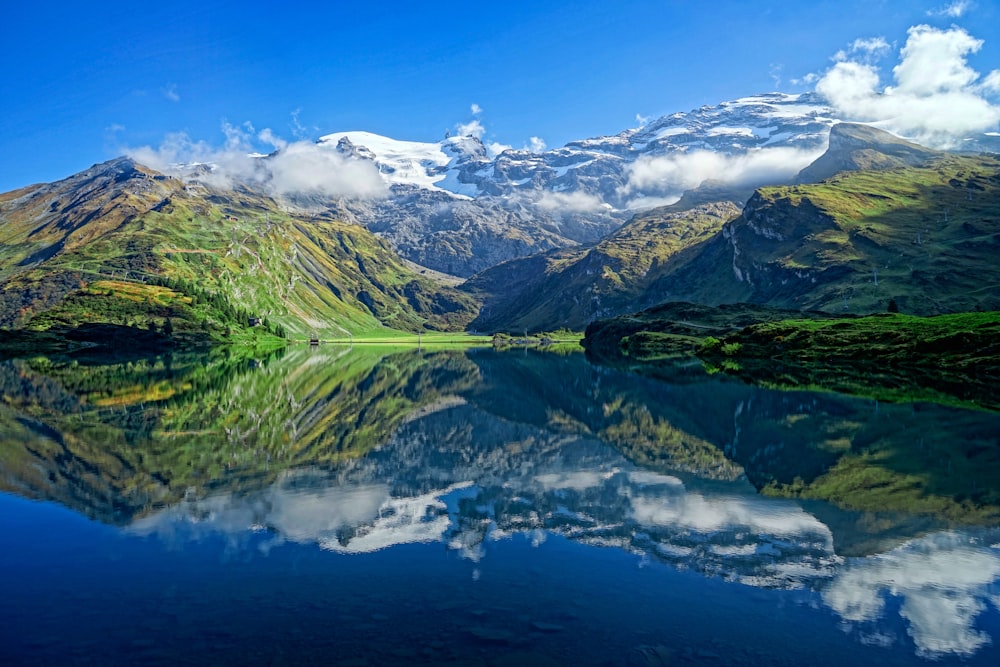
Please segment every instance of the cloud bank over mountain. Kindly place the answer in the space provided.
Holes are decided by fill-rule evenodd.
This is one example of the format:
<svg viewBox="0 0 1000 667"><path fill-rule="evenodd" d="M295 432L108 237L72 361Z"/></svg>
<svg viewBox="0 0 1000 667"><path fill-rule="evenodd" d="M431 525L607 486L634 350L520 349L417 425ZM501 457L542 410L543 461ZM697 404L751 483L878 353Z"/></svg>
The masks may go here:
<svg viewBox="0 0 1000 667"><path fill-rule="evenodd" d="M969 65L968 57L980 50L984 43L959 27L942 30L926 25L917 25L909 29L906 43L899 52L899 61L892 71L893 85L883 85L879 70L872 60L887 50L884 38L856 41L847 52L838 52L834 66L818 78L815 89L828 100L837 112L851 119L870 123L936 148L953 149L961 146L961 140L969 134L986 131L1000 124L1000 104L995 103L1000 92L1000 70L993 70L984 76Z"/></svg>
<svg viewBox="0 0 1000 667"><path fill-rule="evenodd" d="M125 153L139 162L162 172L184 178L194 177L216 187L227 188L237 183L256 185L275 195L309 194L360 199L378 199L387 195L387 188L377 169L371 162L353 159L335 151L327 150L311 141L286 141L267 128L256 134L250 122L239 126L222 123L226 141L220 148L203 141L194 141L185 133L170 134L159 147L145 146L125 149ZM268 156L256 152L254 139L273 148L275 152ZM204 165L202 170L192 168Z"/></svg>

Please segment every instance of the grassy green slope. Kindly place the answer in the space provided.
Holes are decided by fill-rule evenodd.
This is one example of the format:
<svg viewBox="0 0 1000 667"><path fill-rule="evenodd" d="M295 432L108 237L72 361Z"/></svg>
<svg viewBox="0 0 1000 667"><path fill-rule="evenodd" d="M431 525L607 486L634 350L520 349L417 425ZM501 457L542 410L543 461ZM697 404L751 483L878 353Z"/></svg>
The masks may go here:
<svg viewBox="0 0 1000 667"><path fill-rule="evenodd" d="M661 276L669 275L693 248L706 241L722 228L722 224L739 213L738 207L728 201L701 205L686 211L656 209L640 214L607 238L589 248L560 250L508 262L475 276L466 283L465 289L483 298L485 302L479 317L469 325L474 329L488 331L548 330L563 327L579 330L596 318L617 315L660 302L660 298L649 289Z"/></svg>
<svg viewBox="0 0 1000 667"><path fill-rule="evenodd" d="M142 327L176 317L184 328L217 334L247 327L246 322L225 316L227 310L262 318L296 336L318 335L328 337L393 330L460 329L473 315L474 305L470 297L419 275L402 261L384 241L357 226L282 210L274 200L248 192L220 192L166 178L126 160L117 160L55 184L14 192L0 197L0 235L4 241L0 255L0 326L45 329L60 323L68 326L110 316L113 323Z"/></svg>
<svg viewBox="0 0 1000 667"><path fill-rule="evenodd" d="M1000 308L1000 187L1000 160L987 156L942 156L925 166L875 171L844 172L818 184L762 188L748 202L742 215L731 223L662 289L664 297L712 304L740 300L798 309L815 309L863 314L885 311L889 298L894 298L903 312L931 314Z"/></svg>

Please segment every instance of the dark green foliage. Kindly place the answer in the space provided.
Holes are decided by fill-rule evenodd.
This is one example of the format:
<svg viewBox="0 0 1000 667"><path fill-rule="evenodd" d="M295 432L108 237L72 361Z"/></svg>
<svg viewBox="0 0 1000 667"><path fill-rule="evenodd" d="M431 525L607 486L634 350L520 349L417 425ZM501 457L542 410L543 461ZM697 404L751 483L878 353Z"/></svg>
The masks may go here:
<svg viewBox="0 0 1000 667"><path fill-rule="evenodd" d="M842 320L793 320L764 323L748 327L723 339L723 345L740 345L732 355L739 361L739 367L733 370L742 377L775 384L825 386L850 393L881 396L886 399L905 400L919 397L951 403L957 400L1000 411L1000 397L995 390L1000 384L1000 312L945 314L926 318L896 314L886 314ZM715 351L702 351L702 356L709 360L716 358Z"/></svg>

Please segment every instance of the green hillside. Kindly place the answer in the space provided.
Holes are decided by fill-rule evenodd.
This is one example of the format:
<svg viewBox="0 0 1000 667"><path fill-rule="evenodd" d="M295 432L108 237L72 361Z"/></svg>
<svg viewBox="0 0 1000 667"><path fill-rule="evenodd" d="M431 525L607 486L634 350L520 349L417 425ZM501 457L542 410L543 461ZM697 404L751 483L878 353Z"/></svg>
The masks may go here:
<svg viewBox="0 0 1000 667"><path fill-rule="evenodd" d="M703 204L680 212L677 205L640 214L616 232L592 247L555 251L502 264L471 278L465 288L485 301L482 311L470 326L479 330L536 330L563 326L580 329L596 319L612 317L670 302L690 302L713 305L745 302L787 309L859 314L884 312L892 299L902 312L924 315L1000 308L1000 172L1000 159L993 155L961 156L931 151L867 127L844 124L831 133L831 149L802 174L802 179L829 176L824 182L757 189L741 212L730 202Z"/></svg>
<svg viewBox="0 0 1000 667"><path fill-rule="evenodd" d="M482 331L540 331L564 327L581 331L593 319L631 312L660 302L656 291L649 289L662 277L670 274L704 243L719 231L725 222L739 214L737 206L730 202L715 202L680 211L671 208L655 209L637 215L623 227L591 247L559 250L507 262L472 277L462 288L484 300L483 309L469 327Z"/></svg>
<svg viewBox="0 0 1000 667"><path fill-rule="evenodd" d="M224 192L166 177L124 158L94 167L58 183L27 188L0 196L0 328L45 330L101 321L137 328L162 328L169 319L176 334L226 339L248 328L250 318L261 318L266 328L300 338L315 334L326 338L384 331L461 330L476 311L472 298L423 276L405 264L385 242L360 227L282 207L268 197L243 190Z"/></svg>
<svg viewBox="0 0 1000 667"><path fill-rule="evenodd" d="M744 301L788 308L864 314L885 311L891 298L903 313L924 314L1000 309L1000 160L992 156L948 156L933 159L928 166L841 173L818 184L762 188L749 200L741 216L729 224L686 265L659 285L663 300L689 300L710 304Z"/></svg>

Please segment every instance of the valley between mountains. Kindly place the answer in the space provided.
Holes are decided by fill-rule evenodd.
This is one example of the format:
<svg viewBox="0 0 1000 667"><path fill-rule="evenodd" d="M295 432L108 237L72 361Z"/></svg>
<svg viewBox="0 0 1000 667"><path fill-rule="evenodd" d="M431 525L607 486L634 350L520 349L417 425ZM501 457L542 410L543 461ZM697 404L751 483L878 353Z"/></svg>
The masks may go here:
<svg viewBox="0 0 1000 667"><path fill-rule="evenodd" d="M376 166L386 188L378 197L335 197L316 192L280 192L266 163L281 155L259 156L259 171L234 181L212 165L173 165L160 171L124 156L61 180L0 194L0 328L8 354L51 346L104 346L111 340L154 349L233 342L257 345L270 341L395 336L431 331L524 334L588 328L588 347L598 356L646 358L705 352L704 339L723 340L751 324L785 319L850 318L892 311L918 316L1000 311L1000 156L985 150L953 154L920 146L870 126L836 121L812 100L774 94L666 117L639 130L573 144L541 154L512 150L490 157L475 137L449 137L437 144L415 144L357 132L326 136L316 144L344 164ZM643 161L696 150L751 156L782 148L795 150L798 161L754 179L722 173L672 194L666 184L641 184ZM991 333L976 343L975 359L997 359L997 317L976 320ZM750 310L730 322L716 309L734 304ZM965 340L951 331L954 346Z"/></svg>

